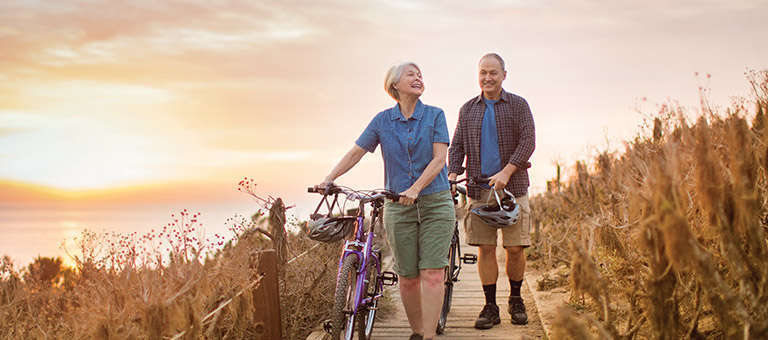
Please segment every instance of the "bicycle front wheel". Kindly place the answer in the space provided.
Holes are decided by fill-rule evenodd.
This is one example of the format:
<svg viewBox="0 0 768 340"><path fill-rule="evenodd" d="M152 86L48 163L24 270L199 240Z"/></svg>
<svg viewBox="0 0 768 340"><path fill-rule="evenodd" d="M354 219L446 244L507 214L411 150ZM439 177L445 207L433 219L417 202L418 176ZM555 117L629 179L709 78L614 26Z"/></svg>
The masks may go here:
<svg viewBox="0 0 768 340"><path fill-rule="evenodd" d="M378 306L378 299L372 299L377 295L381 294L381 286L379 283L379 264L377 259L372 256L367 266L366 281L363 286L363 291L366 295L364 296L372 298L371 302L365 306L361 306L357 316L358 336L359 339L370 340L375 320L375 318Z"/></svg>
<svg viewBox="0 0 768 340"><path fill-rule="evenodd" d="M449 254L449 265L445 270L445 287L443 304L436 331L437 334L444 334L447 323L447 317L451 309L454 273L456 269L458 258L458 240L455 234L451 243Z"/></svg>
<svg viewBox="0 0 768 340"><path fill-rule="evenodd" d="M355 301L354 300L355 288L353 284L355 280L359 263L358 257L354 255L349 255L343 259L341 270L338 275L334 299L333 318L332 329L331 335L333 340L343 339L348 340L352 339L354 328L355 318L352 313Z"/></svg>

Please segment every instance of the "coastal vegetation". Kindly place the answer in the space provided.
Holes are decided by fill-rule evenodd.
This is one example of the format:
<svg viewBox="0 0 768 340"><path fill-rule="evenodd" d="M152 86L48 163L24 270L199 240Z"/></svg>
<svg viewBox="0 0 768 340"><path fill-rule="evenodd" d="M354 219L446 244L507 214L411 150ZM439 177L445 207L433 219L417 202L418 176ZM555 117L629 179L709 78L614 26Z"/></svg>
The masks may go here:
<svg viewBox="0 0 768 340"><path fill-rule="evenodd" d="M634 339L726 338L755 339L768 337L768 208L768 71L747 71L746 76L752 88L751 98L737 98L727 107L714 106L708 99L707 89L700 87L701 99L697 113L671 103L661 105L642 133L625 144L624 152L601 151L593 160L577 162L568 181L555 180L549 182L549 191L532 199L533 214L540 232L536 246L530 256L541 259L545 269L560 268L569 274L561 283L571 292L570 308L563 310L553 327L553 339Z"/></svg>

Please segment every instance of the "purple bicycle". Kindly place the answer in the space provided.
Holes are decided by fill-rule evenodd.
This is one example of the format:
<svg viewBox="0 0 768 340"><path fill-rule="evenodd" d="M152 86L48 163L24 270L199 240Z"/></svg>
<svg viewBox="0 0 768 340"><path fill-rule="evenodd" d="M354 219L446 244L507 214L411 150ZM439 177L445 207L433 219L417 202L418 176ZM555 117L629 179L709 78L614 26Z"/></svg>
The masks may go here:
<svg viewBox="0 0 768 340"><path fill-rule="evenodd" d="M374 247L374 226L381 221L381 213L386 199L397 201L400 195L386 190L372 190L358 191L339 186L331 186L327 188L310 187L307 192L323 194L322 198L311 217L315 221L322 221L315 226L321 236L314 239L328 242L343 239L354 229L354 238L345 242L339 263L334 300L332 319L324 325L325 330L330 333L334 340L339 339L352 340L356 330L358 339L370 339L372 332L379 300L383 295L383 287L397 284L398 279L395 273L382 270L381 250ZM359 201L359 205L355 217L344 213L338 195L344 195L347 199ZM365 207L368 203L372 207L370 224L365 224ZM326 215L317 214L324 202L328 210ZM341 212L334 217L333 211L336 207Z"/></svg>

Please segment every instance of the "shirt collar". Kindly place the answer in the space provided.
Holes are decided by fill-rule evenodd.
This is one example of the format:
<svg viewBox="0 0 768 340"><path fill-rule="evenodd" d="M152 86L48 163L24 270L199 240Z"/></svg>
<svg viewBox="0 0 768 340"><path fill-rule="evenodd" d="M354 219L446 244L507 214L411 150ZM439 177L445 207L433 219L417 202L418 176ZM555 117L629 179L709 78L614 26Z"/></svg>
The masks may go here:
<svg viewBox="0 0 768 340"><path fill-rule="evenodd" d="M511 102L511 95L502 88L499 101L507 102L507 103ZM483 94L481 91L481 94L476 97L475 97L474 101L477 105L484 102L483 98Z"/></svg>
<svg viewBox="0 0 768 340"><path fill-rule="evenodd" d="M412 118L420 121L423 116L424 106L422 102L419 99L415 105L414 112L411 117ZM406 121L405 117L401 112L399 108L399 104L396 104L390 111L390 116L391 120L397 120Z"/></svg>

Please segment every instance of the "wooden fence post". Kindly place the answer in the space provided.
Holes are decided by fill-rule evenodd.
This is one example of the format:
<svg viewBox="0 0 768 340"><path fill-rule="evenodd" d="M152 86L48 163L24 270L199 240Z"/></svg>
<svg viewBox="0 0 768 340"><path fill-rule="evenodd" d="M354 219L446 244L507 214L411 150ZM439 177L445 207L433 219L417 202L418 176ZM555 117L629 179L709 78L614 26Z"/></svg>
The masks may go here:
<svg viewBox="0 0 768 340"><path fill-rule="evenodd" d="M277 253L280 265L285 264L287 257L287 246L285 228L286 218L285 213L286 209L282 199L278 197L271 205L269 215L270 231L272 235L273 246Z"/></svg>
<svg viewBox="0 0 768 340"><path fill-rule="evenodd" d="M263 277L253 296L255 309L255 320L264 324L264 331L262 339L273 340L279 340L282 338L281 327L280 298L278 275L278 257L275 249L271 249L261 251L258 270Z"/></svg>

